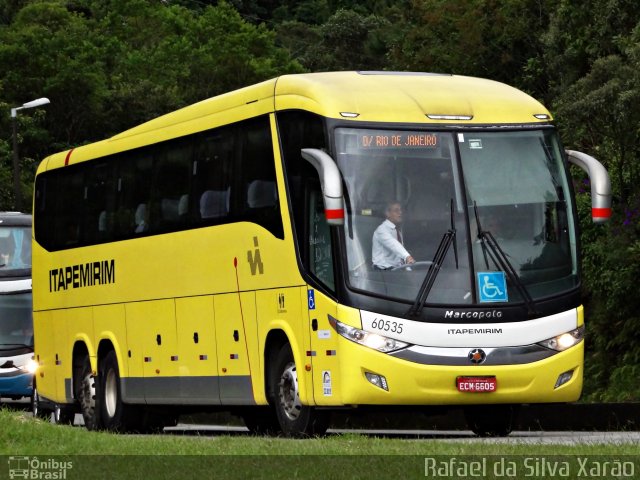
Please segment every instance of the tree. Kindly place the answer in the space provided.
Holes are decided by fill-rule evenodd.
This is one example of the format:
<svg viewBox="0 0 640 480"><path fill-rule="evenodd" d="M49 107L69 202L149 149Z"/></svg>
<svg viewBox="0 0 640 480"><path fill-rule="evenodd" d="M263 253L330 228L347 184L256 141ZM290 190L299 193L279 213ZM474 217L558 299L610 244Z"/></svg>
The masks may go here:
<svg viewBox="0 0 640 480"><path fill-rule="evenodd" d="M494 0L467 0L460 2L450 2L446 0L412 0L410 6L397 12L402 16L395 29L397 34L389 54L394 69L460 74L484 77L520 86L520 79L529 61L540 53L541 45L538 36L546 24L548 8L552 4L547 0L513 0L509 2L498 2Z"/></svg>
<svg viewBox="0 0 640 480"><path fill-rule="evenodd" d="M290 57L287 51L275 45L275 34L264 26L247 23L227 2L195 9L144 0L77 0L71 4L61 0L39 1L34 0L21 7L6 28L0 29L0 101L12 106L44 95L52 101L44 112L20 116L21 152L26 189L30 190L36 163L50 153L88 142L100 140L150 119L202 99L285 73L301 71L302 67ZM0 181L11 164L8 150L0 143ZM5 132L11 131L7 116L0 119Z"/></svg>
<svg viewBox="0 0 640 480"><path fill-rule="evenodd" d="M384 19L374 15L365 16L350 10L339 10L317 29L319 42L309 46L301 61L305 67L313 71L344 70L382 69L387 66L386 51L385 30L390 24Z"/></svg>
<svg viewBox="0 0 640 480"><path fill-rule="evenodd" d="M23 179L30 187L38 158L43 158L45 154L53 148L57 149L77 138L87 138L102 118L104 102L107 92L100 60L100 52L93 44L86 41L91 35L91 29L84 19L69 11L57 2L39 2L28 4L18 12L10 26L0 30L0 80L3 97L8 104L16 106L40 96L48 96L57 108L40 109L18 115L19 129L19 147ZM6 168L10 164L6 156L2 163ZM10 208L11 203L2 207Z"/></svg>
<svg viewBox="0 0 640 480"><path fill-rule="evenodd" d="M580 192L578 205L582 207L582 233L584 281L587 304L588 351L586 392L591 400L620 401L639 400L640 389L634 380L640 373L636 360L640 354L640 300L636 293L637 279L640 274L640 197L637 161L640 155L638 140L640 130L640 22L629 36L622 37L616 45L619 53L597 58L592 61L588 72L565 89L558 87L566 80L560 79L557 85L559 93L554 104L561 119L565 142L573 148L583 150L597 157L607 166L612 178L614 197L614 215L609 225L605 227L592 225L589 219L591 207Z"/></svg>

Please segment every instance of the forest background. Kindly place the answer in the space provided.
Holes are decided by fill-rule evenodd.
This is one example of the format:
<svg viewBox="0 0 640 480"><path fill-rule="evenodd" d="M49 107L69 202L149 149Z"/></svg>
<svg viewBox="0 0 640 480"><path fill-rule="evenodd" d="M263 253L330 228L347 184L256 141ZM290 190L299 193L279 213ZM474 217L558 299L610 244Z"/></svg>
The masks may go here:
<svg viewBox="0 0 640 480"><path fill-rule="evenodd" d="M230 0L226 2L191 0L0 0L0 211L13 209L11 108L41 96L50 98L50 106L21 111L17 117L23 204L29 204L37 163L48 154L105 138L150 119L202 99L286 73L339 70L391 70L424 71L478 76L504 82L526 91L546 105L555 115L565 146L596 156L610 171L614 195L613 218L605 227L591 224L588 180L575 170L583 259L583 288L587 319L587 357L583 400L594 402L640 401L640 239L640 226L640 17L636 0L331 0Z"/></svg>

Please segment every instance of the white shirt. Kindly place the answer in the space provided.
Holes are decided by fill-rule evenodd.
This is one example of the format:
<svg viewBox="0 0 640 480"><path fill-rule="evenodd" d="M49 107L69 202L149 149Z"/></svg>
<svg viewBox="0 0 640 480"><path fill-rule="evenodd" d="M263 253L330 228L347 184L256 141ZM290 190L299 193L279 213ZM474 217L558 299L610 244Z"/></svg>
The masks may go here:
<svg viewBox="0 0 640 480"><path fill-rule="evenodd" d="M406 259L410 254L398 239L396 225L388 219L378 226L373 235L372 248L372 263L376 266L385 269L399 266L404 264Z"/></svg>

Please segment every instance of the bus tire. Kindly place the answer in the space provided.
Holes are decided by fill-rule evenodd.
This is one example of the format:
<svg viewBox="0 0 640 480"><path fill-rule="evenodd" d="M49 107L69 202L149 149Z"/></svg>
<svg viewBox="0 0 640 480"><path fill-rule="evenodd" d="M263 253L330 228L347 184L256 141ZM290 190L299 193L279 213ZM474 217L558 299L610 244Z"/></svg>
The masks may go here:
<svg viewBox="0 0 640 480"><path fill-rule="evenodd" d="M269 435L275 436L282 432L280 426L275 409L271 406L261 406L257 407L249 407L244 409L240 415L251 434L260 436Z"/></svg>
<svg viewBox="0 0 640 480"><path fill-rule="evenodd" d="M466 420L469 428L477 435L481 437L504 437L509 435L512 431L517 417L518 409L517 405L505 405L497 404L495 405L477 405L466 407L464 411Z"/></svg>
<svg viewBox="0 0 640 480"><path fill-rule="evenodd" d="M100 360L99 371L99 384L98 395L100 411L99 411L103 426L107 430L115 432L132 432L141 430L139 423L140 416L135 406L129 405L122 402L121 391L121 379L119 373L118 363L115 351L111 350Z"/></svg>
<svg viewBox="0 0 640 480"><path fill-rule="evenodd" d="M179 421L179 412L170 408L156 407L145 406L145 407L126 405L129 410L129 415L135 415L129 423L129 430L137 433L152 434L162 433L165 427L176 427Z"/></svg>
<svg viewBox="0 0 640 480"><path fill-rule="evenodd" d="M310 406L302 405L299 394L298 385L297 369L291 348L289 344L285 344L278 353L271 367L271 381L273 386L274 396L273 402L277 418L284 436L297 438L322 435L326 432L329 422L329 413Z"/></svg>
<svg viewBox="0 0 640 480"><path fill-rule="evenodd" d="M98 397L97 393L98 385L97 377L93 375L89 358L86 354L80 363L79 373L77 377L74 377L75 389L75 394L80 406L80 413L82 414L85 426L89 430L97 430L101 428L99 410L97 406Z"/></svg>
<svg viewBox="0 0 640 480"><path fill-rule="evenodd" d="M31 411L34 418L44 419L49 419L51 412L44 408L40 400L39 394L34 379L33 389L31 397Z"/></svg>
<svg viewBox="0 0 640 480"><path fill-rule="evenodd" d="M53 421L55 424L68 425L73 425L75 418L75 411L72 407L56 404L54 408L53 415Z"/></svg>

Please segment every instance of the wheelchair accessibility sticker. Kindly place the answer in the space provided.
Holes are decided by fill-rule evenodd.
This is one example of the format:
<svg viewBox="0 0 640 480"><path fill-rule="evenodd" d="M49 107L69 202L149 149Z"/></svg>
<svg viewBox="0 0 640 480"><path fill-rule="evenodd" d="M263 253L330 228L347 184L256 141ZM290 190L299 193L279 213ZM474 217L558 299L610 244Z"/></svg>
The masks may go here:
<svg viewBox="0 0 640 480"><path fill-rule="evenodd" d="M316 307L315 302L315 294L314 290L309 289L308 292L308 309L311 310L315 310Z"/></svg>
<svg viewBox="0 0 640 480"><path fill-rule="evenodd" d="M498 302L507 302L508 298L505 274L504 272L477 272L478 279L479 299L481 303Z"/></svg>

